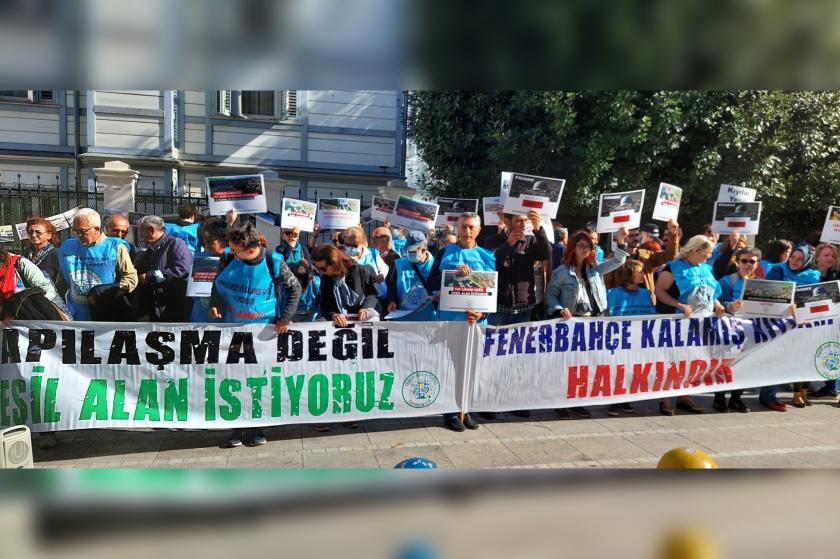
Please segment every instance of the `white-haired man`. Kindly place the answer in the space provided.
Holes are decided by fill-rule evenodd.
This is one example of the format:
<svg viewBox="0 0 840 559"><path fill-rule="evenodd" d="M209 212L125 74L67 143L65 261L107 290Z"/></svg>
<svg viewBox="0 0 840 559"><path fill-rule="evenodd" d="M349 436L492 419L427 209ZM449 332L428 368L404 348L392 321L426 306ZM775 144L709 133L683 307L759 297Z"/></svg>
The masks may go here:
<svg viewBox="0 0 840 559"><path fill-rule="evenodd" d="M56 282L60 291L69 290L68 307L74 320L107 320L114 319L125 320L125 304L113 304L118 301L124 303L124 296L134 290L138 283L138 276L130 257L128 245L123 239L106 236L102 230L100 215L94 209L84 208L75 215L72 228L73 237L62 244L59 251L59 265L61 273Z"/></svg>

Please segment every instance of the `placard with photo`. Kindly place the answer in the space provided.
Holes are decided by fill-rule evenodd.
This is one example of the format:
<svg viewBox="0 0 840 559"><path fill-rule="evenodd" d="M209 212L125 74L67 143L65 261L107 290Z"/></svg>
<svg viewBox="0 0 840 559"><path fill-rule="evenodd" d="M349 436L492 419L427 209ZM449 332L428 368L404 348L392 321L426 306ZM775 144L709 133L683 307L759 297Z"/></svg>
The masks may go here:
<svg viewBox="0 0 840 559"><path fill-rule="evenodd" d="M424 231L428 231L434 229L439 208L437 204L405 196L400 196L397 201L392 216L392 225L400 226L415 230Z"/></svg>
<svg viewBox="0 0 840 559"><path fill-rule="evenodd" d="M630 191L604 194L600 194L598 217L596 227L597 233L609 233L616 232L623 228L631 229L640 227L645 190Z"/></svg>
<svg viewBox="0 0 840 559"><path fill-rule="evenodd" d="M820 242L835 244L840 244L840 206L830 206L827 215L820 239Z"/></svg>
<svg viewBox="0 0 840 559"><path fill-rule="evenodd" d="M462 275L456 270L443 270L440 297L440 310L449 311L474 311L488 313L494 313L497 309L497 299L496 295L498 272L481 272L475 271L466 275Z"/></svg>
<svg viewBox="0 0 840 559"><path fill-rule="evenodd" d="M376 220L383 222L390 221L397 201L385 197L377 196L372 196L372 204L370 210L370 218Z"/></svg>
<svg viewBox="0 0 840 559"><path fill-rule="evenodd" d="M483 205L483 215L482 226L496 226L500 221L497 212L503 211L503 203L501 197L485 197L482 199Z"/></svg>
<svg viewBox="0 0 840 559"><path fill-rule="evenodd" d="M833 281L801 286L796 287L794 299L797 308L796 315L797 321L802 321L840 316L840 281Z"/></svg>
<svg viewBox="0 0 840 559"><path fill-rule="evenodd" d="M216 256L202 256L196 255L193 259L192 271L188 279L187 292L187 297L210 297L213 283L216 278L220 257Z"/></svg>
<svg viewBox="0 0 840 559"><path fill-rule="evenodd" d="M14 227L11 225L2 225L0 228L0 243L6 243L15 241L14 231Z"/></svg>
<svg viewBox="0 0 840 559"><path fill-rule="evenodd" d="M775 317L789 316L790 307L794 302L794 296L797 285L793 282L767 280L761 279L745 279L740 299L744 302L737 315L743 315Z"/></svg>
<svg viewBox="0 0 840 559"><path fill-rule="evenodd" d="M312 202L289 198L283 198L281 204L280 222L279 225L283 228L288 229L299 227L301 231L312 232L314 228L318 204Z"/></svg>
<svg viewBox="0 0 840 559"><path fill-rule="evenodd" d="M439 207L436 226L441 227L455 223L460 215L467 212L478 213L478 199L451 198L443 197L439 197L435 200Z"/></svg>
<svg viewBox="0 0 840 559"><path fill-rule="evenodd" d="M532 211L536 211L540 214L554 218L557 214L565 183L565 179L552 178L513 173L511 178L509 192L503 203L504 213L517 214L526 214Z"/></svg>
<svg viewBox="0 0 840 559"><path fill-rule="evenodd" d="M734 185L722 184L720 188L717 201L722 202L754 202L756 197L757 190L741 186Z"/></svg>
<svg viewBox="0 0 840 559"><path fill-rule="evenodd" d="M712 224L713 233L726 234L734 232L749 235L758 235L762 203L760 202L715 202Z"/></svg>
<svg viewBox="0 0 840 559"><path fill-rule="evenodd" d="M209 215L225 215L229 210L234 209L241 214L255 214L267 211L263 174L247 175L206 177Z"/></svg>
<svg viewBox="0 0 840 559"><path fill-rule="evenodd" d="M668 222L672 219L677 221L681 202L682 188L668 184L664 182L660 184L652 216L653 220Z"/></svg>
<svg viewBox="0 0 840 559"><path fill-rule="evenodd" d="M324 198L318 200L318 207L317 218L321 229L343 229L360 224L360 200L348 198Z"/></svg>

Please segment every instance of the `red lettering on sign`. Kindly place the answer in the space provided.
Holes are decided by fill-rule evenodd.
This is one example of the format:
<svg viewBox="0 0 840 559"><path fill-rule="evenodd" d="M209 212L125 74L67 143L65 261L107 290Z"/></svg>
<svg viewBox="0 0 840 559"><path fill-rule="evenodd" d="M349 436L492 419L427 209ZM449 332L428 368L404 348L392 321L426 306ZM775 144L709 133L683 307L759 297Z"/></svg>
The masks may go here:
<svg viewBox="0 0 840 559"><path fill-rule="evenodd" d="M567 392L567 398L569 399L586 397L588 382L588 366L584 365L579 367L573 366L569 368L569 374Z"/></svg>
<svg viewBox="0 0 840 559"><path fill-rule="evenodd" d="M816 305L809 308L809 312L812 313L828 312L830 310L829 305L825 304L821 305Z"/></svg>
<svg viewBox="0 0 840 559"><path fill-rule="evenodd" d="M728 221L727 224L728 227L733 228L737 227L739 228L746 227L748 223L745 221Z"/></svg>
<svg viewBox="0 0 840 559"><path fill-rule="evenodd" d="M631 218L631 215L623 215L619 216L614 216L612 222L615 223L620 223L629 222Z"/></svg>
<svg viewBox="0 0 840 559"><path fill-rule="evenodd" d="M523 207L533 208L537 208L538 209L543 207L544 206L544 202L540 201L528 200L522 200L521 203Z"/></svg>

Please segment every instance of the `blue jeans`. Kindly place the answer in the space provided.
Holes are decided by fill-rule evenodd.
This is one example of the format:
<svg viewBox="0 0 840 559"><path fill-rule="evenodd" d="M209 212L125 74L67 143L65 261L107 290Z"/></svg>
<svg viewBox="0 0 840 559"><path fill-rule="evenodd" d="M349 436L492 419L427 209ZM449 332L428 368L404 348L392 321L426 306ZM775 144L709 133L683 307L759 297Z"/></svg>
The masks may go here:
<svg viewBox="0 0 840 559"><path fill-rule="evenodd" d="M772 386L762 387L759 394L759 403L764 404L772 403L777 401L777 396L778 388L777 384Z"/></svg>

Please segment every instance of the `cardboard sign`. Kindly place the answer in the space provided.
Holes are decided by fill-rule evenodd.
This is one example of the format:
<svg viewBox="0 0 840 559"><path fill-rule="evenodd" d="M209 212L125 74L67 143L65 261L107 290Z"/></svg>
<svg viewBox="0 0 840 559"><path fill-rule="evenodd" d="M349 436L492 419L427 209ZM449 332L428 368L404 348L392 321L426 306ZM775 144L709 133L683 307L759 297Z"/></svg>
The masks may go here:
<svg viewBox="0 0 840 559"><path fill-rule="evenodd" d="M472 311L488 313L494 313L497 309L497 299L496 295L498 272L473 272L467 275L462 275L456 270L443 270L440 297L440 310L451 311Z"/></svg>
<svg viewBox="0 0 840 559"><path fill-rule="evenodd" d="M498 225L499 221L498 212L503 210L503 203L501 197L485 197L482 199L483 207L483 225L490 226Z"/></svg>
<svg viewBox="0 0 840 559"><path fill-rule="evenodd" d="M794 300L797 308L796 313L797 322L840 316L840 281L833 281L801 286L797 286L795 291Z"/></svg>
<svg viewBox="0 0 840 559"><path fill-rule="evenodd" d="M737 314L742 315L776 317L789 316L790 307L794 302L794 295L797 285L793 282L758 279L745 279L741 297L743 305Z"/></svg>
<svg viewBox="0 0 840 559"><path fill-rule="evenodd" d="M641 216L644 200L644 190L636 190L617 193L600 194L598 218L596 227L597 233L609 233L616 232L623 228L631 229L640 227L641 221Z"/></svg>
<svg viewBox="0 0 840 559"><path fill-rule="evenodd" d="M435 200L439 207L436 226L441 227L448 225L454 225L461 214L468 212L477 213L478 209L478 199L449 198L439 197Z"/></svg>
<svg viewBox="0 0 840 559"><path fill-rule="evenodd" d="M822 242L834 244L840 244L840 206L830 206L827 215L820 240Z"/></svg>
<svg viewBox="0 0 840 559"><path fill-rule="evenodd" d="M15 241L14 234L14 227L11 225L2 225L0 228L0 243L6 243Z"/></svg>
<svg viewBox="0 0 840 559"><path fill-rule="evenodd" d="M373 196L372 201L372 205L370 209L370 218L383 222L390 221L397 201L379 196Z"/></svg>
<svg viewBox="0 0 840 559"><path fill-rule="evenodd" d="M206 184L208 199L209 215L225 215L229 210L234 209L241 214L253 214L265 212L267 208L263 175L247 175L207 177Z"/></svg>
<svg viewBox="0 0 840 559"><path fill-rule="evenodd" d="M724 234L735 232L748 235L758 235L762 203L760 202L740 202L736 203L728 202L715 202L712 224L713 233Z"/></svg>
<svg viewBox="0 0 840 559"><path fill-rule="evenodd" d="M722 184L719 191L718 202L751 202L755 201L757 191L755 189L734 185Z"/></svg>
<svg viewBox="0 0 840 559"><path fill-rule="evenodd" d="M501 202L503 206L510 192L512 177L513 179L513 172L501 172L501 177L500 196Z"/></svg>
<svg viewBox="0 0 840 559"><path fill-rule="evenodd" d="M213 283L215 279L220 258L217 256L202 256L196 255L193 259L193 264L191 273L188 279L187 292L187 297L210 297Z"/></svg>
<svg viewBox="0 0 840 559"><path fill-rule="evenodd" d="M313 232L318 204L311 202L283 197L281 205L280 221L279 225L283 228L288 229L299 227L301 231Z"/></svg>
<svg viewBox="0 0 840 559"><path fill-rule="evenodd" d="M660 184L653 212L652 219L666 222L670 220L677 220L681 201L682 189L676 186L668 184L664 182Z"/></svg>
<svg viewBox="0 0 840 559"><path fill-rule="evenodd" d="M360 202L358 199L344 198L331 198L329 199L319 199L317 217L321 229L343 229L360 224Z"/></svg>
<svg viewBox="0 0 840 559"><path fill-rule="evenodd" d="M526 214L532 211L537 211L540 215L544 215L552 218L556 216L566 179L560 179L513 173L511 178L509 192L503 203L504 212L514 214Z"/></svg>
<svg viewBox="0 0 840 559"><path fill-rule="evenodd" d="M392 216L392 225L404 227L408 229L422 231L428 231L434 229L439 208L437 204L420 200L405 196L400 196L397 201Z"/></svg>

